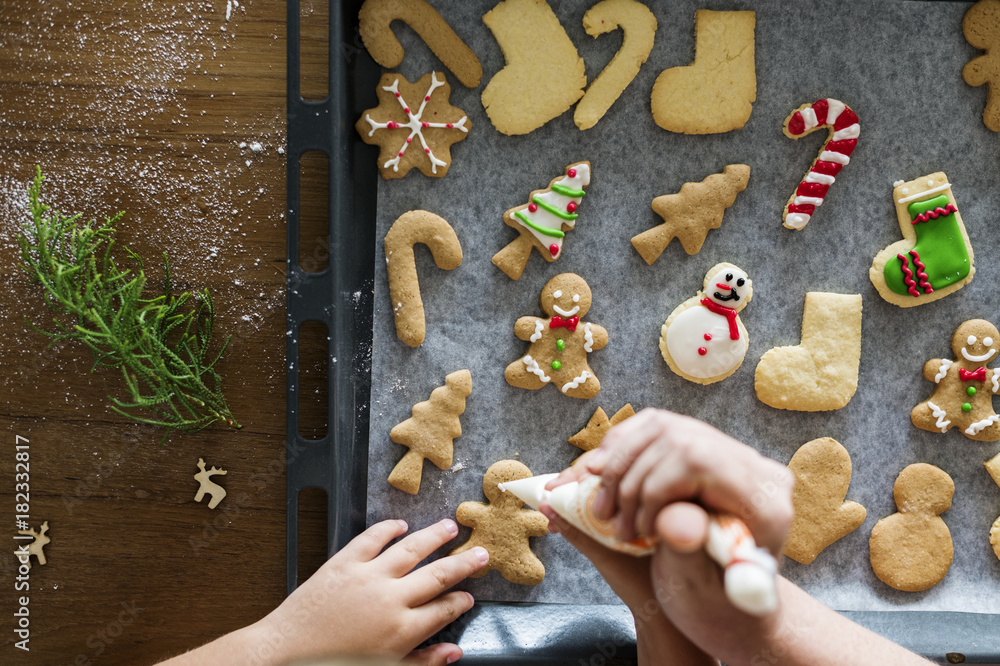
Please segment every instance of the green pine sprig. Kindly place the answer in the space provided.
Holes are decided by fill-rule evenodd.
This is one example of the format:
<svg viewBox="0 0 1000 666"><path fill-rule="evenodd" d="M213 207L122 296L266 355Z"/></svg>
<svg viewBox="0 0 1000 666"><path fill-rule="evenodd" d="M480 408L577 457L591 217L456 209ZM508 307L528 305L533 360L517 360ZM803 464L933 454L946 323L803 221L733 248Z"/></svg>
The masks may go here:
<svg viewBox="0 0 1000 666"><path fill-rule="evenodd" d="M56 330L52 332L31 326L56 341L71 340L83 343L94 353L92 372L103 366L121 369L128 395L124 400L109 395L112 410L136 421L169 429L163 440L174 430L197 432L219 421L237 429L241 427L233 418L221 390L221 379L214 368L229 343L228 337L217 354L208 357L214 320L213 302L207 289L171 295L168 257L163 254L167 293L149 299L143 296L146 280L142 258L126 247L125 251L135 264L135 268L122 270L111 256L115 242L113 225L121 218L122 212L102 223L80 221L80 214L66 217L41 202L40 194L43 177L39 166L32 186L28 189L31 218L18 238L21 249L22 266L44 289L47 306L64 317L54 319Z"/></svg>

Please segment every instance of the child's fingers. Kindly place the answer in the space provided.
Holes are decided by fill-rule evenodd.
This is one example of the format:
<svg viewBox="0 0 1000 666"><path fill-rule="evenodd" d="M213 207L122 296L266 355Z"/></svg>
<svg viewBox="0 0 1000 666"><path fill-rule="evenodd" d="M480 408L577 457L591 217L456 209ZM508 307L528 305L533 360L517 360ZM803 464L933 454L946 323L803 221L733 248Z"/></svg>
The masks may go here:
<svg viewBox="0 0 1000 666"><path fill-rule="evenodd" d="M489 554L485 548L477 546L466 551L439 559L424 566L405 577L406 589L406 596L411 607L423 605L441 595L449 589L483 567L489 560Z"/></svg>
<svg viewBox="0 0 1000 666"><path fill-rule="evenodd" d="M414 650L403 660L407 664L412 664L422 666L445 666L459 660L464 655L461 649L458 645L451 643L438 643L423 649Z"/></svg>
<svg viewBox="0 0 1000 666"><path fill-rule="evenodd" d="M374 559L389 542L407 531L408 527L404 521L391 519L376 523L353 539L345 546L339 552L335 557L343 557L361 561L368 561Z"/></svg>
<svg viewBox="0 0 1000 666"><path fill-rule="evenodd" d="M458 527L454 521L449 518L412 533L389 548L377 558L381 566L386 567L391 575L398 577L402 576L410 571L420 562L458 534Z"/></svg>
<svg viewBox="0 0 1000 666"><path fill-rule="evenodd" d="M420 628L419 635L425 637L432 636L473 607L475 599L468 592L460 591L454 591L439 597L430 602L411 611L415 616L417 624Z"/></svg>

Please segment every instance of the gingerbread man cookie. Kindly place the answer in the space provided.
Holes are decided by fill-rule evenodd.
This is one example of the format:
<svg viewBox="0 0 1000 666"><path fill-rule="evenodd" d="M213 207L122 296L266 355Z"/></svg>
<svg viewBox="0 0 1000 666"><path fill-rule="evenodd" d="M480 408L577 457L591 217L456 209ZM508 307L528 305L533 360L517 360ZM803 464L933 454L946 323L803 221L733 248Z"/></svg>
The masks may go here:
<svg viewBox="0 0 1000 666"><path fill-rule="evenodd" d="M1000 69L1000 0L980 0L968 10L963 20L963 33L971 46L986 52L969 61L963 69L963 77L966 83L976 87L988 84L985 110L983 114L983 122L991 131L1000 132Z"/></svg>
<svg viewBox="0 0 1000 666"><path fill-rule="evenodd" d="M923 430L944 432L957 426L970 439L981 441L1000 441L1000 416L994 410L992 400L994 394L1000 392L1000 371L985 367L1000 351L1000 333L994 325L984 320L977 319L964 322L956 330L952 338L951 345L956 360L944 359L931 359L924 365L923 376L937 385L929 399L917 405L911 412L911 419L914 425Z"/></svg>
<svg viewBox="0 0 1000 666"><path fill-rule="evenodd" d="M579 275L564 273L554 277L543 287L540 297L541 307L548 319L531 316L518 318L513 331L518 338L530 343L527 353L520 359L511 363L505 370L505 379L513 386L535 391L552 381L566 396L585 399L593 398L600 391L600 382L588 364L587 354L605 347L608 341L608 333L602 326L581 320L590 309L592 296L589 286Z"/></svg>
<svg viewBox="0 0 1000 666"><path fill-rule="evenodd" d="M950 531L944 521L939 515L950 508L954 491L954 484L950 476L938 467L924 463L909 465L900 473L893 487L893 494L898 512L879 521L872 530L870 541L870 562L877 577L888 585L898 590L914 592L929 589L943 580L951 565L953 557L953 544Z"/></svg>
<svg viewBox="0 0 1000 666"><path fill-rule="evenodd" d="M539 537L548 534L548 521L543 514L537 511L521 509L525 502L513 494L502 492L498 484L531 477L532 473L524 464L513 460L502 460L490 466L483 478L483 491L489 503L463 502L457 509L457 522L473 529L468 541L450 553L457 554L478 546L485 548L490 556L488 564L470 576L479 578L492 570L498 570L505 579L517 584L534 585L544 580L545 566L530 549L529 537Z"/></svg>

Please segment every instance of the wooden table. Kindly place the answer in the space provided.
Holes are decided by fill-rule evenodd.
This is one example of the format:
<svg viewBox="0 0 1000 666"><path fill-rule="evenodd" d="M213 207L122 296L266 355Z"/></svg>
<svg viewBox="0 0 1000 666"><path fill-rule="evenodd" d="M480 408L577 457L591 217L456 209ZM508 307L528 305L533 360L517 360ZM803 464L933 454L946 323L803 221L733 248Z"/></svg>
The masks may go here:
<svg viewBox="0 0 1000 666"><path fill-rule="evenodd" d="M285 319L285 3L219 0L179 3L16 0L0 3L0 273L4 296L0 316L0 362L3 368L0 503L13 536L15 437L30 440L30 523L49 522L48 564L30 569L30 654L14 648L15 560L9 553L0 560L3 641L0 663L154 663L256 620L280 603L285 593L284 357ZM59 209L99 218L125 210L117 238L146 258L151 294L162 290L161 251L169 253L175 290L209 288L215 298L217 334L234 336L219 369L231 409L243 426L240 432L217 426L197 434L174 433L160 446L163 430L135 424L109 410L107 395L122 396L123 380L114 369L90 373L90 352L76 343L49 343L24 322L50 322L38 288L19 267L16 234L26 219L23 194L38 163L46 173L45 200ZM303 87L313 97L325 96L325 2L304 0ZM305 250L322 259L324 171L316 160L304 169L304 209L318 211L307 221ZM322 497L312 497L301 515L306 575L324 560L325 520ZM198 458L229 471L219 479L229 494L215 511L193 501ZM311 394L325 382L325 340L308 341L306 378ZM313 435L322 435L325 418L320 402L307 407Z"/></svg>

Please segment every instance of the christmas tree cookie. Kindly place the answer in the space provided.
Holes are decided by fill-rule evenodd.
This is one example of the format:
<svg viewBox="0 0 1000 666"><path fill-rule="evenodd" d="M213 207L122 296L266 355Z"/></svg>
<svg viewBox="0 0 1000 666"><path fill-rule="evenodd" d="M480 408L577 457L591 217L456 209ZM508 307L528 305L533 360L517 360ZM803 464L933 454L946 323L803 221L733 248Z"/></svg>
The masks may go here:
<svg viewBox="0 0 1000 666"><path fill-rule="evenodd" d="M606 346L609 334L602 326L581 320L589 310L592 298L590 288L582 278L572 273L565 273L553 277L542 289L540 299L541 307L548 318L529 316L518 318L513 331L518 338L530 343L527 354L507 366L504 377L511 386L536 391L551 382L565 395L576 398L590 399L600 391L600 382L589 365L587 355Z"/></svg>
<svg viewBox="0 0 1000 666"><path fill-rule="evenodd" d="M971 281L975 272L972 247L946 174L939 172L907 182L896 182L893 192L893 198L900 227L904 238L890 245L877 254L870 270L870 279L882 297L887 301L901 307L922 305L942 298L960 289Z"/></svg>
<svg viewBox="0 0 1000 666"><path fill-rule="evenodd" d="M917 405L911 412L911 420L916 427L930 431L943 433L952 428L959 428L969 438L980 441L1000 441L1000 416L993 409L993 396L1000 391L1000 371L985 366L1000 352L1000 333L995 326L985 320L977 319L962 323L952 336L951 347L956 359L930 359L923 367L924 378L935 383L934 391L929 399Z"/></svg>
<svg viewBox="0 0 1000 666"><path fill-rule="evenodd" d="M494 256L491 261L513 280L520 278L533 247L549 262L555 261L561 254L565 233L575 227L578 207L586 193L585 189L590 183L591 171L589 162L584 161L569 165L563 175L552 180L546 189L533 191L529 198L529 202L506 211L503 217L504 223L518 231L519 236Z"/></svg>
<svg viewBox="0 0 1000 666"><path fill-rule="evenodd" d="M722 263L711 268L706 275L701 292L676 307L662 326L659 345L662 356L673 372L690 381L702 384L712 384L730 376L741 366L748 347L747 331L737 314L751 301L753 293L752 283L745 271L732 264Z"/></svg>

